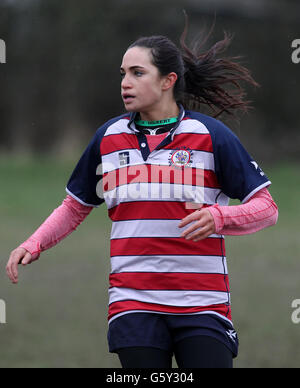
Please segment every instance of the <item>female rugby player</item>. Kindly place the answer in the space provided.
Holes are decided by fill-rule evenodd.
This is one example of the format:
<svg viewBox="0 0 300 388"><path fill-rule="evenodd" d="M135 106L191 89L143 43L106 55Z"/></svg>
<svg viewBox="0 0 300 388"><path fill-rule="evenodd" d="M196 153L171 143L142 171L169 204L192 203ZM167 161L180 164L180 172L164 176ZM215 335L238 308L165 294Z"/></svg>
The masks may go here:
<svg viewBox="0 0 300 388"><path fill-rule="evenodd" d="M105 202L112 222L111 241L111 267L109 297L109 327L108 336L109 350L118 354L122 367L171 367L173 353L180 368L220 367L231 368L238 351L238 338L232 322L229 284L224 239L224 235L241 235L256 232L276 223L278 210L268 190L271 182L235 136L217 117L221 113L236 115L240 111L246 111L248 107L241 81L256 85L248 70L232 59L220 57L231 41L228 34L207 51L201 51L201 45L191 51L185 43L185 30L179 48L165 36L142 37L132 44L125 53L121 65L121 93L127 113L110 120L99 128L78 163L67 185L67 197L34 234L10 254L6 272L13 283L18 283L18 264L26 265L38 259L41 253L55 245L77 228L93 208ZM204 103L212 109L213 117L200 113ZM241 205L229 206L229 198L240 199Z"/></svg>

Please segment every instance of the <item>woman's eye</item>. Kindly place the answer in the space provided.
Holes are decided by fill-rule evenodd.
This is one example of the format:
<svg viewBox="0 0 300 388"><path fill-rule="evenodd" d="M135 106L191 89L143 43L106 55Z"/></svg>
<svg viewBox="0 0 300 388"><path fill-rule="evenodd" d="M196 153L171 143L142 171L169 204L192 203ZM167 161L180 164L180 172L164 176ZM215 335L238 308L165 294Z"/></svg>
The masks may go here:
<svg viewBox="0 0 300 388"><path fill-rule="evenodd" d="M134 75L137 77L140 77L144 74L142 72L138 71L134 71ZM120 73L121 79L123 79L124 78L126 74L124 73Z"/></svg>

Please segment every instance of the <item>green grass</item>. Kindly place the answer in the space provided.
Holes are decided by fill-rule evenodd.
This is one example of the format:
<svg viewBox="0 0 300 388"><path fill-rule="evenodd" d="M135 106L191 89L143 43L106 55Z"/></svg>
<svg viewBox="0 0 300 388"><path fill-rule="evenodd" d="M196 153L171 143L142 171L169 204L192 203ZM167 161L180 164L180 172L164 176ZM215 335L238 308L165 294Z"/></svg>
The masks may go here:
<svg viewBox="0 0 300 388"><path fill-rule="evenodd" d="M10 251L27 238L61 202L65 196L64 188L75 163L43 159L34 160L8 159L0 158L1 189L0 194L0 298L6 302L7 324L0 326L0 336L1 350L0 367L50 367L80 368L85 367L119 367L117 356L109 354L107 347L107 295L109 267L109 244L110 224L105 206L95 209L78 230L57 246L43 253L39 261L25 268L20 268L20 283L13 286L6 277L5 267ZM299 267L300 240L298 235L300 211L298 200L300 196L300 165L286 165L279 167L265 168L273 183L271 192L279 207L280 215L277 226L250 236L227 238L227 253L231 282L233 317L240 341L240 353L235 363L235 367L300 367L300 326L291 323L292 300L300 298Z"/></svg>

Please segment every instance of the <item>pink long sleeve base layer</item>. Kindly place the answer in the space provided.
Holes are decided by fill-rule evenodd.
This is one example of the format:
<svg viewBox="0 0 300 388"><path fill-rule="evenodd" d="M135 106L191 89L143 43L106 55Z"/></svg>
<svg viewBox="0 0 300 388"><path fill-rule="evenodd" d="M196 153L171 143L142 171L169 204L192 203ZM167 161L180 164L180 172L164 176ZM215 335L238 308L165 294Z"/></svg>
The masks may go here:
<svg viewBox="0 0 300 388"><path fill-rule="evenodd" d="M207 208L214 218L216 229L216 233L227 235L240 235L253 233L276 223L278 215L278 209L267 189L262 189L252 197L245 204L233 206L219 206L217 204ZM19 246L25 249L32 255L33 260L38 259L41 252L53 247L75 230L91 212L94 207L84 206L68 195L61 205L54 211L29 239Z"/></svg>
<svg viewBox="0 0 300 388"><path fill-rule="evenodd" d="M241 235L254 233L260 230L273 225L276 224L278 217L278 208L268 190L264 188L251 197L245 204L232 206L220 206L217 204L207 208L213 216L217 234L230 235Z"/></svg>
<svg viewBox="0 0 300 388"><path fill-rule="evenodd" d="M35 260L39 258L41 252L53 247L70 234L79 226L90 213L94 207L84 206L70 196L68 195L62 203L62 205L55 209L53 212L28 240L19 246L25 249L31 254L33 259Z"/></svg>

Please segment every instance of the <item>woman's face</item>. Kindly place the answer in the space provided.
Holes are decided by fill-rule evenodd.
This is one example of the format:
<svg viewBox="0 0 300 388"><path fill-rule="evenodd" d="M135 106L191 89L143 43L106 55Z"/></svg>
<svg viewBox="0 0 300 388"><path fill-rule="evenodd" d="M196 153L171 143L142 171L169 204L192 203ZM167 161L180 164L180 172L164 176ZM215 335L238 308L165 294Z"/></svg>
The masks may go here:
<svg viewBox="0 0 300 388"><path fill-rule="evenodd" d="M130 112L149 112L159 106L163 93L163 88L164 80L161 76L157 67L153 65L151 58L151 52L149 48L136 47L131 48L125 53L120 70L122 78L121 87L121 91L122 97L126 110Z"/></svg>

